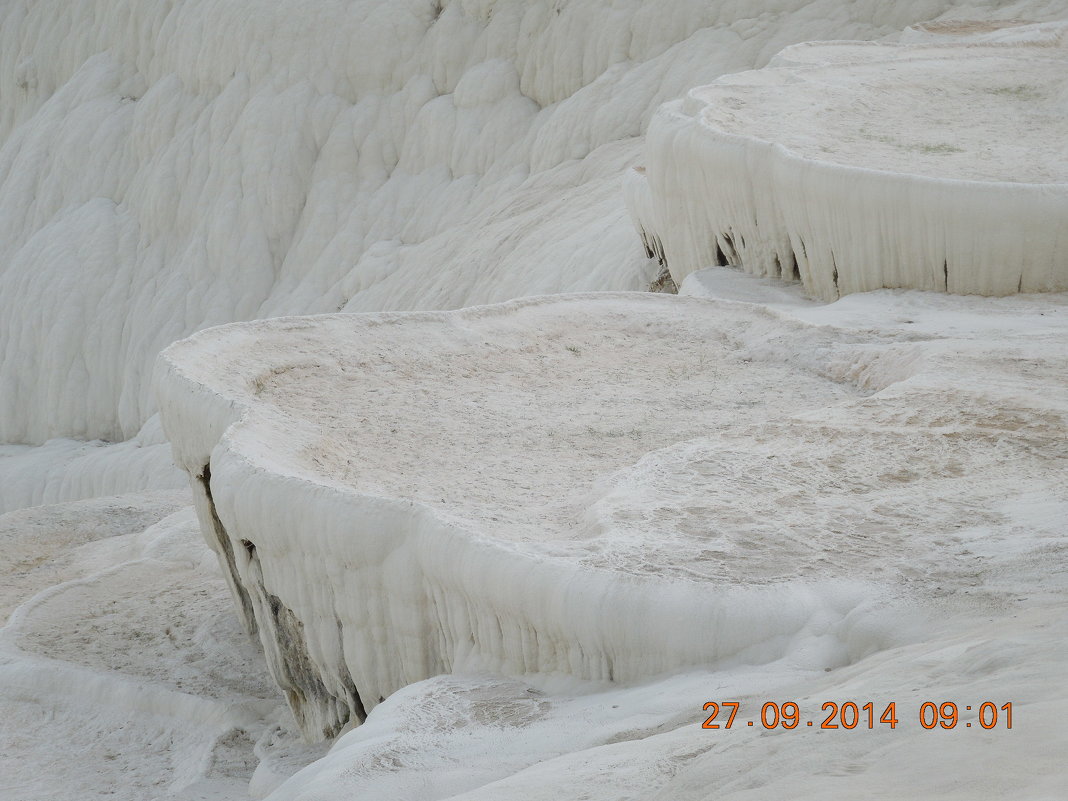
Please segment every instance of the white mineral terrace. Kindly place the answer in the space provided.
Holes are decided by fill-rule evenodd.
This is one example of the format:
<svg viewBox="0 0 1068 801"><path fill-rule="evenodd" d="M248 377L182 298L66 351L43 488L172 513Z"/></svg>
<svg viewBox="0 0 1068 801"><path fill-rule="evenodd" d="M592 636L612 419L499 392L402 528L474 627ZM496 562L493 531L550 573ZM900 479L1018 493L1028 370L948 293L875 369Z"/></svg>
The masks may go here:
<svg viewBox="0 0 1068 801"><path fill-rule="evenodd" d="M1006 479L1045 483L1064 454L1054 432L1063 393L1049 392L1041 413L959 390L953 364L968 361L919 344L916 335L827 329L746 304L661 296L600 294L557 297L454 312L284 318L210 329L166 350L157 375L164 424L179 463L194 477L202 528L219 555L250 628L258 630L271 670L308 735L328 734L406 684L446 671L487 668L513 674L627 681L679 668L741 659L761 663L801 649L822 665L843 665L909 635L900 615L891 639L874 611L904 591L911 603L935 589L916 580L928 568L946 576L970 569L966 554L945 550L944 532L961 525L995 525ZM950 419L941 410L950 397L957 410Z"/></svg>
<svg viewBox="0 0 1068 801"><path fill-rule="evenodd" d="M818 43L789 47L764 69L726 76L657 112L646 144L647 169L627 176L629 207L649 250L664 259L677 282L701 267L730 264L759 275L801 280L808 292L823 299L890 286L989 295L1068 289L1068 137L1068 52L1064 25L1005 25L999 26L930 26L910 32L922 44Z"/></svg>

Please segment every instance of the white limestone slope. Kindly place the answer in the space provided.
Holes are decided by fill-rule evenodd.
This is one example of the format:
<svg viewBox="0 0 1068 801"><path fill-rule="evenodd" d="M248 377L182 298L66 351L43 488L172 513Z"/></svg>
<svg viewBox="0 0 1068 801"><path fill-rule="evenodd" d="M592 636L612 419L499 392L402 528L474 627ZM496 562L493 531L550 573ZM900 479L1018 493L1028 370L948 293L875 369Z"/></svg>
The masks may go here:
<svg viewBox="0 0 1068 801"><path fill-rule="evenodd" d="M0 442L37 444L54 437L116 441L132 438L155 409L148 377L159 349L205 326L258 317L349 310L448 308L544 292L640 288L651 276L634 243L618 191L618 175L637 158L640 138L656 106L724 73L761 65L785 45L810 39L881 37L958 7L992 15L1053 14L1048 4L922 0L907 3L777 0L741 4L732 1L458 0L189 0L179 3L132 0L13 0L0 4Z"/></svg>
<svg viewBox="0 0 1068 801"><path fill-rule="evenodd" d="M1068 290L1068 100L1062 80L1068 66L1068 28L1063 24L947 23L919 27L907 37L913 44L822 43L788 47L764 69L722 78L657 111L646 142L645 171L629 174L625 185L630 211L649 249L665 260L676 282L702 267L731 264L759 276L800 280L811 295L828 300L850 293L897 287L986 295Z"/></svg>
<svg viewBox="0 0 1068 801"><path fill-rule="evenodd" d="M1023 341L1004 344L1004 358L977 357L953 340L927 342L925 336L813 326L745 304L610 294L551 298L449 313L290 318L216 328L174 345L162 355L157 376L163 420L177 460L193 479L202 529L219 556L247 622L258 632L271 669L307 735L328 735L406 684L444 672L485 669L513 675L624 682L728 660L759 664L787 657L801 664L835 667L911 638L918 622L892 602L902 594L922 619L925 598L937 597L928 576L967 573L970 559L944 538L959 526L988 526L1011 537L992 507L1022 485L1055 498L1066 483L1061 429L1067 408L1058 376L1066 354L1053 329L1027 339L1030 357L1046 364L1033 378L1019 378L1012 357Z"/></svg>

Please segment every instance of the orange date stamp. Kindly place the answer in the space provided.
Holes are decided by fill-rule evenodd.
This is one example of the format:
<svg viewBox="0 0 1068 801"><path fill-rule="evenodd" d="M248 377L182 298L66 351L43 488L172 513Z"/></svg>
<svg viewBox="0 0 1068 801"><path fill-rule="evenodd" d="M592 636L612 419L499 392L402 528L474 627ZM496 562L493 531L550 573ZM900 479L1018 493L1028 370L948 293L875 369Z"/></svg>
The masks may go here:
<svg viewBox="0 0 1068 801"><path fill-rule="evenodd" d="M820 714L812 718L804 718L799 703L792 701L763 703L755 720L735 721L743 704L735 701L709 701L704 704L704 712L709 713L701 729L730 729L734 727L761 727L765 729L778 729L817 728L823 730L843 730L887 728L894 730L904 721L899 716L897 702L881 703L847 701L843 702L827 701L822 704ZM953 701L925 701L919 707L915 717L921 728L927 730L965 728L998 729L1012 730L1012 701L999 705L991 700L962 706ZM975 720L964 720L971 716Z"/></svg>

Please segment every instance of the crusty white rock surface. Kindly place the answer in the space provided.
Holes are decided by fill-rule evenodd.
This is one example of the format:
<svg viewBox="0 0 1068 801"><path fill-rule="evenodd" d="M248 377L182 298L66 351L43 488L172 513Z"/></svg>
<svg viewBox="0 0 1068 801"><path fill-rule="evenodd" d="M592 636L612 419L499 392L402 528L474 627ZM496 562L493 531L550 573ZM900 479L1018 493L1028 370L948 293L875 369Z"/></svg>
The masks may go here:
<svg viewBox="0 0 1068 801"><path fill-rule="evenodd" d="M330 734L402 686L437 673L478 668L519 675L623 682L731 659L762 663L785 657L836 667L911 637L909 614L881 617L899 593L915 601L939 596L932 577L970 572L973 557L953 531L991 526L993 540L1010 535L996 506L1018 486L1060 498L1067 475L1062 430L1068 405L1059 377L1066 364L1062 313L1024 338L1039 371L1021 375L1011 356L1022 345L1010 337L994 358L958 338L819 327L745 304L653 296L569 295L450 313L289 318L212 329L171 347L161 357L158 380L163 421L178 461L193 477L203 531L219 555L247 621L259 632L272 671L308 735Z"/></svg>
<svg viewBox="0 0 1068 801"><path fill-rule="evenodd" d="M732 264L757 275L800 280L811 295L828 300L845 294L894 287L988 295L1068 290L1068 99L1062 80L1068 65L1068 28L1061 24L1001 27L991 33L976 25L969 39L953 36L969 26L929 26L909 38L935 40L911 45L856 43L803 44L785 50L765 69L727 76L658 111L646 142L645 171L627 176L629 208L648 246L664 259L677 282L703 266ZM933 31L945 31L951 42L939 42Z"/></svg>

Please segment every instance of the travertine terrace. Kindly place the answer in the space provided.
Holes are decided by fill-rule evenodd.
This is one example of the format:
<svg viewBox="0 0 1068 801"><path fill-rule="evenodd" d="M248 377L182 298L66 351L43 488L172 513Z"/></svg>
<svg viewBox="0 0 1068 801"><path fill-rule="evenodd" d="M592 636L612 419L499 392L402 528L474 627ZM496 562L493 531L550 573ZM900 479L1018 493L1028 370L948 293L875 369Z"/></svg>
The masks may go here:
<svg viewBox="0 0 1068 801"><path fill-rule="evenodd" d="M808 293L822 299L887 287L987 295L1068 290L1068 99L1062 78L1068 68L1068 39L1063 25L947 26L916 29L917 44L828 43L799 45L785 50L765 69L726 76L657 111L646 142L645 169L629 174L625 184L630 210L648 250L665 261L677 283L702 266L731 264L757 275L801 281Z"/></svg>

